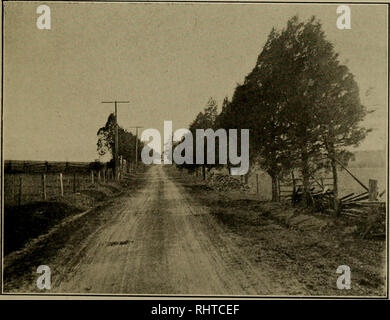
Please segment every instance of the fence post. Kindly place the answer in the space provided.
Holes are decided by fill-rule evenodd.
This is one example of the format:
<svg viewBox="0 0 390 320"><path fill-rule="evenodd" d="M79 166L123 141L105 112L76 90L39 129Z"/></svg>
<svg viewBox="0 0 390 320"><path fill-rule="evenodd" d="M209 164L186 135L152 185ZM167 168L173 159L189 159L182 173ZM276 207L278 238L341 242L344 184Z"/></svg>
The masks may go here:
<svg viewBox="0 0 390 320"><path fill-rule="evenodd" d="M42 174L42 186L43 200L47 200L47 196L46 183L46 174Z"/></svg>
<svg viewBox="0 0 390 320"><path fill-rule="evenodd" d="M92 169L91 171L91 181L93 185L94 183L94 174Z"/></svg>
<svg viewBox="0 0 390 320"><path fill-rule="evenodd" d="M377 180L369 179L369 201L377 201L378 191Z"/></svg>
<svg viewBox="0 0 390 320"><path fill-rule="evenodd" d="M76 172L74 172L73 187L73 192L76 193Z"/></svg>
<svg viewBox="0 0 390 320"><path fill-rule="evenodd" d="M18 202L19 206L21 205L22 201L22 183L23 183L22 179L22 175L20 175L19 180L19 193Z"/></svg>
<svg viewBox="0 0 390 320"><path fill-rule="evenodd" d="M63 180L63 174L61 173L59 173L60 185L61 196L63 197L64 195Z"/></svg>
<svg viewBox="0 0 390 320"><path fill-rule="evenodd" d="M294 173L295 172L291 171L292 182L293 186L293 193L297 192L296 191L296 182L295 178Z"/></svg>
<svg viewBox="0 0 390 320"><path fill-rule="evenodd" d="M99 170L97 174L98 174L97 177L99 184L101 181L101 170Z"/></svg>

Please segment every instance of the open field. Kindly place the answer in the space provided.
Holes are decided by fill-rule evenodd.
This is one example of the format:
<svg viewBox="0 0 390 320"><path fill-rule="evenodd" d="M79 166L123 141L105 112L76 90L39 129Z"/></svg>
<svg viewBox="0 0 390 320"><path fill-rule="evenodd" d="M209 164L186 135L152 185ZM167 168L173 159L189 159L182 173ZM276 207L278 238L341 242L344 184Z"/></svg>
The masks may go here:
<svg viewBox="0 0 390 320"><path fill-rule="evenodd" d="M369 179L374 179L378 181L378 187L379 193L386 189L386 167L378 167L368 168L362 167L364 168L350 168L349 170L355 175L367 186ZM363 192L364 190L344 169L339 172L339 183L340 195L344 195L352 192L359 193Z"/></svg>

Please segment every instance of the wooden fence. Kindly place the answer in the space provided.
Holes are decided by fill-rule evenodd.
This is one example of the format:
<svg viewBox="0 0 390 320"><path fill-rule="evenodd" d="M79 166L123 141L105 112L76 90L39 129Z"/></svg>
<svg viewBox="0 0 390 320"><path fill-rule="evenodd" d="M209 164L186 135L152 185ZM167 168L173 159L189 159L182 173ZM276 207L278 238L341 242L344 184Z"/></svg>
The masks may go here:
<svg viewBox="0 0 390 320"><path fill-rule="evenodd" d="M286 200L290 200L292 196L294 191L300 188L304 189L303 188L303 181L302 177L296 178L293 173L291 177L292 178L283 180L278 180L278 192L280 201ZM333 190L333 177L328 176L324 175L316 177L311 176L309 180L309 185L311 189L315 190L319 189L320 190Z"/></svg>
<svg viewBox="0 0 390 320"><path fill-rule="evenodd" d="M72 193L76 193L98 182L105 182L109 180L114 180L113 170L105 165L99 163L65 162L14 161L13 161L5 161L4 168L4 201L5 205L19 205L33 201L48 200L66 195Z"/></svg>

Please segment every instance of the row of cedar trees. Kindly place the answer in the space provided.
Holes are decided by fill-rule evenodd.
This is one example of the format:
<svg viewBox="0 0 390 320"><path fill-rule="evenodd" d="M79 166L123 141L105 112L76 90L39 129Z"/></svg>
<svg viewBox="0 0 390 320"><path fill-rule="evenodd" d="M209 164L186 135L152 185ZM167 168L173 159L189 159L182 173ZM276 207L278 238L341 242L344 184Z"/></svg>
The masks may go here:
<svg viewBox="0 0 390 320"><path fill-rule="evenodd" d="M334 210L338 212L338 182L335 158L346 164L353 155L344 148L348 146L357 146L365 137L370 130L359 125L369 111L360 102L358 86L347 66L340 63L332 45L326 38L319 21L314 17L305 22L300 22L296 16L288 21L286 28L280 31L272 29L252 71L246 77L242 84L237 86L231 100L224 98L222 111L218 114L216 101L211 98L203 112L199 113L188 129L193 133L198 129L217 128L232 129L250 129L250 164L257 163L272 177L272 197L275 201L278 195L277 180L288 174L293 170L299 170L302 176L306 204L309 204L309 178L318 170L325 167L332 172L334 180ZM186 166L193 169L196 165Z"/></svg>

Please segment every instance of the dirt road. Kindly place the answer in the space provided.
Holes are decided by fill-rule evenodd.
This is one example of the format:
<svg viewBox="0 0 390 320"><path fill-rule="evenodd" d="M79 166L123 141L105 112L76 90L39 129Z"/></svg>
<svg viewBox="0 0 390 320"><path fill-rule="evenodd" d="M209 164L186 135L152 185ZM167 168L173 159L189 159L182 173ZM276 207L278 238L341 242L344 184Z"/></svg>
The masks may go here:
<svg viewBox="0 0 390 320"><path fill-rule="evenodd" d="M147 183L137 194L123 196L119 198L103 212L107 219L105 223L83 240L77 243L68 243L66 248L62 249L47 263L52 270L52 288L49 293L116 293L139 294L221 295L247 295L272 294L284 292L282 286L273 283L266 271L256 270L245 256L234 244L204 207L197 204L195 199L191 198L180 184L166 174L162 166L154 166L146 172ZM38 291L32 282L19 286L18 291Z"/></svg>

